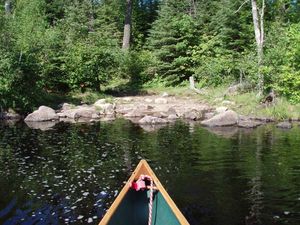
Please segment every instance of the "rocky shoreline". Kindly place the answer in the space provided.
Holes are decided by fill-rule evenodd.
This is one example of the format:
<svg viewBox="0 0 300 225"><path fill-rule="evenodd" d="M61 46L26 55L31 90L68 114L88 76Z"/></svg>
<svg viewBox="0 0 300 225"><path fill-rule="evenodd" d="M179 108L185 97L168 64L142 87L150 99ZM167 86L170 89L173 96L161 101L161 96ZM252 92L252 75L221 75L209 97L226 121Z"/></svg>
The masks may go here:
<svg viewBox="0 0 300 225"><path fill-rule="evenodd" d="M83 104L78 106L67 103L60 104L56 110L46 106L41 106L36 110L27 116L24 120L27 125L31 128L45 130L50 129L57 123L62 121L73 123L82 122L89 123L99 121L111 121L120 118L128 119L138 124L148 130L155 126L159 127L165 124L172 123L178 119L182 119L190 121L197 121L204 126L211 127L224 127L233 126L245 128L255 128L261 125L272 122L277 122L273 119L264 117L255 117L239 115L228 107L223 106L217 107L213 107L189 97L181 97L169 96L166 92L159 96L155 95L149 96L144 96L122 97L111 99L113 100L101 99L98 100L92 105ZM12 112L0 113L0 119L5 120L21 120L23 117ZM278 128L289 129L294 125L288 121L276 123Z"/></svg>

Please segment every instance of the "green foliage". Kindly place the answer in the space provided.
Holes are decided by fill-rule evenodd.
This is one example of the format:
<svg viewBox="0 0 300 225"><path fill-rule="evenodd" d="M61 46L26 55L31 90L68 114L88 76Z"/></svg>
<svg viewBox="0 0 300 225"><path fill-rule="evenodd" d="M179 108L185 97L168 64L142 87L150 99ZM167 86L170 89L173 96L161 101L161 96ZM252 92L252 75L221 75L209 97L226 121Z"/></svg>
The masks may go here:
<svg viewBox="0 0 300 225"><path fill-rule="evenodd" d="M119 33L113 16L112 9L107 4L95 5L90 1L84 1L84 5L80 1L76 1L67 8L65 18L62 22L61 26L66 32L64 37L66 41L65 49L62 55L63 60L61 68L66 77L65 81L71 89L77 89L81 88L83 92L87 88L91 88L94 90L100 90L100 86L105 84L117 70L118 66L119 51L118 44ZM108 15L109 13L112 13L109 18Z"/></svg>
<svg viewBox="0 0 300 225"><path fill-rule="evenodd" d="M147 82L152 79L155 75L155 71L156 59L152 52L145 50L143 50L138 52L134 51L129 52L125 52L122 56L120 71L121 77L125 78L130 79L130 83L134 85L142 85L142 84Z"/></svg>
<svg viewBox="0 0 300 225"><path fill-rule="evenodd" d="M300 34L299 32L300 28L300 24L293 24L290 26L281 28L281 35L273 40L275 42L276 40L276 45L272 45L273 49L269 50L267 55L268 65L268 71L270 75L270 86L274 88L281 94L287 97L292 103L300 102L300 44L299 46Z"/></svg>
<svg viewBox="0 0 300 225"><path fill-rule="evenodd" d="M149 1L145 0L135 0L137 1L133 1L133 11L132 18L134 26L132 28L132 36L133 36L132 40L134 49L142 49L149 35L149 29L151 29L151 27L152 23L156 20L157 16L157 12L159 3L159 0L153 0Z"/></svg>
<svg viewBox="0 0 300 225"><path fill-rule="evenodd" d="M45 23L43 23L42 5L40 1L36 0L32 1L23 0L16 3L18 10L13 17L7 14L3 20L4 24L3 31L3 35L1 38L0 48L1 56L0 60L1 82L0 86L1 104L1 109L11 107L22 109L27 109L31 107L33 102L37 101L39 98L39 88L37 84L40 79L40 67L38 58L40 57L43 41L43 33L45 30Z"/></svg>
<svg viewBox="0 0 300 225"><path fill-rule="evenodd" d="M235 1L221 0L219 1L211 1L206 7L204 1L200 1L201 7L199 7L199 15L197 15L201 28L199 40L199 44L193 48L190 54L192 58L194 67L193 70L195 77L202 86L212 85L217 86L226 82L244 79L251 80L251 77L253 70L248 70L257 64L253 60L249 60L251 55L252 42L252 27L247 24L251 21L251 10L246 6L242 8L237 12L237 10L242 3L241 1Z"/></svg>
<svg viewBox="0 0 300 225"><path fill-rule="evenodd" d="M198 46L194 47L192 51L191 50L191 55L195 65L194 71L196 79L200 81L204 85L219 85L223 82L225 78L229 76L234 68L233 57L230 53L226 54L223 53L221 48L218 47L219 41L217 38L211 37L202 36L202 41Z"/></svg>
<svg viewBox="0 0 300 225"><path fill-rule="evenodd" d="M190 56L188 54L189 50L197 43L197 25L195 19L191 16L187 14L187 9L189 6L189 1L181 1L173 0L162 4L158 19L153 24L150 34L148 45L149 48L159 60L156 68L158 75L167 80L169 84L177 84L188 78L192 73L191 67L192 63Z"/></svg>
<svg viewBox="0 0 300 225"><path fill-rule="evenodd" d="M91 88L94 90L100 90L100 85L105 84L110 78L117 64L115 57L115 53L109 49L102 46L98 46L93 43L86 43L80 42L71 46L66 53L65 57L65 61L64 68L67 75L67 81L72 89L85 88Z"/></svg>
<svg viewBox="0 0 300 225"><path fill-rule="evenodd" d="M45 96L49 93L64 93L89 90L98 92L111 82L122 79L128 81L127 85L120 82L120 88L137 91L145 84L152 86L185 85L192 74L200 87L209 86L216 87L225 83L231 83L245 80L254 86L257 82L257 73L258 69L251 11L251 4L245 4L240 8L244 1L218 0L207 1L203 0L151 0L133 0L131 48L129 52L122 52L121 47L124 24L125 0L103 0L99 1L83 0L13 0L12 14L6 15L2 6L0 10L0 99L1 109L13 107L28 110L48 100ZM264 77L265 92L272 88L280 94L285 96L293 103L300 102L300 71L299 1L277 0L279 1L266 1L264 57L260 71Z"/></svg>

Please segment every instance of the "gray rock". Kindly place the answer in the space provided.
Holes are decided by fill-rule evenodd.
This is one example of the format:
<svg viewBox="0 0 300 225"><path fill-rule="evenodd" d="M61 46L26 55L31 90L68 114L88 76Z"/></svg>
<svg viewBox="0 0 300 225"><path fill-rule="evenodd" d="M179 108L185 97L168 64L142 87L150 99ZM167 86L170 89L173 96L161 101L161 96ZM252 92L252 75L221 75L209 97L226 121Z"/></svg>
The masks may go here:
<svg viewBox="0 0 300 225"><path fill-rule="evenodd" d="M249 117L249 119L258 121L266 123L275 122L275 119L274 118L264 117L257 117L253 116L255 117Z"/></svg>
<svg viewBox="0 0 300 225"><path fill-rule="evenodd" d="M71 104L67 103L63 103L59 105L59 107L61 111L68 110L74 108L75 108L75 106Z"/></svg>
<svg viewBox="0 0 300 225"><path fill-rule="evenodd" d="M106 121L104 122L109 121L114 121L116 118L117 117L113 114L109 114L111 115L107 115L104 117L100 118L100 121Z"/></svg>
<svg viewBox="0 0 300 225"><path fill-rule="evenodd" d="M152 99L148 98L146 98L145 101L147 103L152 103L154 101Z"/></svg>
<svg viewBox="0 0 300 225"><path fill-rule="evenodd" d="M239 117L237 113L231 110L228 110L228 111L221 113L209 119L202 121L201 124L207 126L211 127L220 126L230 126L235 125L238 123Z"/></svg>
<svg viewBox="0 0 300 225"><path fill-rule="evenodd" d="M170 107L167 112L168 115L172 115L173 114L177 115L177 112L175 108L171 107Z"/></svg>
<svg viewBox="0 0 300 225"><path fill-rule="evenodd" d="M154 112L152 116L160 118L167 118L168 116L168 114L164 112Z"/></svg>
<svg viewBox="0 0 300 225"><path fill-rule="evenodd" d="M133 109L133 110L125 114L124 113L124 117L128 118L135 117L141 117L145 115L144 111L139 109Z"/></svg>
<svg viewBox="0 0 300 225"><path fill-rule="evenodd" d="M134 108L124 115L124 117L129 118L138 117L142 117L146 115L152 114L154 112L150 111L153 109L153 106L149 105L145 105L141 104L142 105L135 105L133 106Z"/></svg>
<svg viewBox="0 0 300 225"><path fill-rule="evenodd" d="M278 128L287 129L291 129L292 127L292 123L288 122L281 122L277 124L276 127Z"/></svg>
<svg viewBox="0 0 300 225"><path fill-rule="evenodd" d="M194 109L190 110L192 111L188 111L183 114L183 118L185 119L192 120L197 121L195 120L200 120L204 117L203 116L202 112L200 112Z"/></svg>
<svg viewBox="0 0 300 225"><path fill-rule="evenodd" d="M178 114L171 114L166 118L171 121L175 120L179 118L177 115Z"/></svg>
<svg viewBox="0 0 300 225"><path fill-rule="evenodd" d="M47 121L58 120L59 118L59 117L52 108L45 106L40 106L39 109L28 115L25 119L25 121L43 121Z"/></svg>
<svg viewBox="0 0 300 225"><path fill-rule="evenodd" d="M164 124L169 122L167 120L156 117L150 116L146 116L144 117L137 122L140 124Z"/></svg>
<svg viewBox="0 0 300 225"><path fill-rule="evenodd" d="M238 122L238 126L244 128L255 128L263 124L262 122L250 120L243 120Z"/></svg>
<svg viewBox="0 0 300 225"><path fill-rule="evenodd" d="M122 104L120 105L116 105L116 109L115 110L117 114L126 114L132 111L134 106L131 104Z"/></svg>
<svg viewBox="0 0 300 225"><path fill-rule="evenodd" d="M98 114L95 109L86 107L79 107L79 108L67 110L57 114L61 118L67 118L77 120L80 118L92 118L96 115L94 114Z"/></svg>
<svg viewBox="0 0 300 225"><path fill-rule="evenodd" d="M58 118L69 118L73 119L75 114L75 110L69 109L71 110L66 110L62 112L56 114L60 117Z"/></svg>
<svg viewBox="0 0 300 225"><path fill-rule="evenodd" d="M168 102L169 101L165 98L157 98L157 100L156 98L154 102L157 104L167 104Z"/></svg>
<svg viewBox="0 0 300 225"><path fill-rule="evenodd" d="M94 103L95 108L96 107L99 107L97 106L102 107L100 106L106 103L106 99L100 99L98 100Z"/></svg>
<svg viewBox="0 0 300 225"><path fill-rule="evenodd" d="M170 95L166 92L164 92L164 94L163 92L161 96L164 97L168 97Z"/></svg>
<svg viewBox="0 0 300 225"><path fill-rule="evenodd" d="M13 111L9 111L7 112L0 112L0 120L19 120L23 117L17 113Z"/></svg>
<svg viewBox="0 0 300 225"><path fill-rule="evenodd" d="M80 109L76 109L74 115L74 119L85 118L92 118L95 113L96 113L95 110L87 108L78 108Z"/></svg>
<svg viewBox="0 0 300 225"><path fill-rule="evenodd" d="M115 112L115 105L114 105L110 103L105 103L103 104L97 104L95 105L94 103L94 105L96 108L100 113L101 114L114 114Z"/></svg>
<svg viewBox="0 0 300 225"><path fill-rule="evenodd" d="M121 99L125 102L132 102L133 100L133 98L131 97L125 97Z"/></svg>
<svg viewBox="0 0 300 225"><path fill-rule="evenodd" d="M204 115L204 119L208 119L212 118L215 114L211 112L206 113Z"/></svg>
<svg viewBox="0 0 300 225"><path fill-rule="evenodd" d="M217 107L215 111L216 111L217 114L223 113L228 110L228 108L223 106L219 107Z"/></svg>
<svg viewBox="0 0 300 225"><path fill-rule="evenodd" d="M95 120L97 120L101 118L99 114L97 113L93 113L91 118Z"/></svg>

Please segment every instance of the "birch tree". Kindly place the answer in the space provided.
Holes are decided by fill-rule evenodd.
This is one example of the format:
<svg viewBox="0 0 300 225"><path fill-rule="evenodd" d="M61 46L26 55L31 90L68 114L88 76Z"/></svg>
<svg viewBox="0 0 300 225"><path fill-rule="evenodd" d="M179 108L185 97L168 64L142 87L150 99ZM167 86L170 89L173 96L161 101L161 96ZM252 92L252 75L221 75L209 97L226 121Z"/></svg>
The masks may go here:
<svg viewBox="0 0 300 225"><path fill-rule="evenodd" d="M252 12L253 24L255 36L256 45L258 62L258 82L257 87L259 92L258 95L262 95L264 87L264 78L261 69L263 65L263 55L264 57L263 51L265 38L264 35L264 20L265 4L265 0L261 0L261 5L259 8L257 0L246 0L246 1L241 4L241 5L235 13L237 13L244 5L250 1L251 1L251 8Z"/></svg>
<svg viewBox="0 0 300 225"><path fill-rule="evenodd" d="M123 40L122 49L126 50L129 49L130 45L131 28L132 22L132 0L126 0L126 7L125 20L124 29Z"/></svg>
<svg viewBox="0 0 300 225"><path fill-rule="evenodd" d="M265 4L265 0L262 0L261 7L258 7L257 0L251 0L251 4L253 21L255 36L257 52L258 62L258 85L259 95L262 95L264 87L264 79L263 75L261 71L261 68L263 64L263 57L264 37L264 18Z"/></svg>
<svg viewBox="0 0 300 225"><path fill-rule="evenodd" d="M12 11L11 6L11 0L6 0L5 3L4 8L5 6L5 13L8 15L12 14L11 13L11 9Z"/></svg>

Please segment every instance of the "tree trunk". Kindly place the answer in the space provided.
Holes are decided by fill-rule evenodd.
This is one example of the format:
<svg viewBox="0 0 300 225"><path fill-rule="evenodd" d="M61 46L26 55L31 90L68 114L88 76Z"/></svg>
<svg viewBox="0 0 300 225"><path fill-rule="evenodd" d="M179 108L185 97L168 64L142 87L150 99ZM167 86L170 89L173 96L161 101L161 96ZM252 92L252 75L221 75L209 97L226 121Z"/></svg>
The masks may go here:
<svg viewBox="0 0 300 225"><path fill-rule="evenodd" d="M256 0L251 0L252 10L253 22L254 26L255 38L257 47L258 65L258 86L259 94L260 96L263 92L264 80L263 74L261 72L261 68L263 64L263 56L264 36L264 18L265 2L266 1L262 0L262 8L260 9L258 8Z"/></svg>
<svg viewBox="0 0 300 225"><path fill-rule="evenodd" d="M11 6L11 0L6 0L5 3L5 11L7 15L10 15L11 13L11 9L12 11Z"/></svg>
<svg viewBox="0 0 300 225"><path fill-rule="evenodd" d="M197 12L196 7L196 5L195 0L190 0L190 16L195 17Z"/></svg>
<svg viewBox="0 0 300 225"><path fill-rule="evenodd" d="M122 49L126 50L129 49L130 45L131 26L132 6L132 0L126 0L126 8L125 23L124 27L123 42Z"/></svg>
<svg viewBox="0 0 300 225"><path fill-rule="evenodd" d="M90 3L91 5L90 4L89 15L89 21L88 26L89 32L94 32L94 19L95 21L93 7L92 3Z"/></svg>

